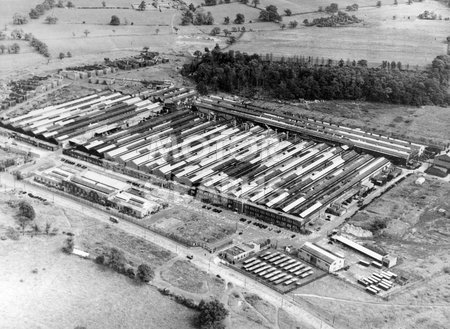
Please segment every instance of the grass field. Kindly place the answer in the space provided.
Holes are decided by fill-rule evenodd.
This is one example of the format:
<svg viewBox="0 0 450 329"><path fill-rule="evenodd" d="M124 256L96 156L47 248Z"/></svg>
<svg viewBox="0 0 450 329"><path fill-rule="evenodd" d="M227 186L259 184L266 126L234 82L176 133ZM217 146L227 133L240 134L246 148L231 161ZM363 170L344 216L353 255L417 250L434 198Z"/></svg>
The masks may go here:
<svg viewBox="0 0 450 329"><path fill-rule="evenodd" d="M273 110L316 118L324 121L337 123L370 131L386 134L390 134L399 138L404 138L421 143L427 143L441 145L447 144L450 137L450 132L448 129L448 107L429 106L417 107L410 107L388 104L347 101L325 101L317 103L311 102L307 104L281 104L272 102L260 101L256 101L256 103Z"/></svg>
<svg viewBox="0 0 450 329"><path fill-rule="evenodd" d="M129 259L139 261L145 260L153 266L158 266L170 258L171 254L151 244L142 242L116 229L95 225L95 221L89 220L79 213L75 213L25 197L33 206L36 212L35 222L42 228L47 221L55 228L59 228L59 233L54 237L43 235L34 237L18 235L19 240L14 240L8 231L17 226L14 217L17 210L7 204L8 200L18 200L17 195L10 193L0 193L0 237L0 255L2 271L0 273L0 288L2 292L0 303L1 328L9 329L30 328L73 328L77 325L93 328L193 328L191 322L196 313L162 296L155 288L138 285L124 276L98 266L91 261L82 259L62 253L61 246L66 236L60 233L70 231L76 234L75 241L76 245L85 250L92 251L94 247L109 243L125 251ZM139 249L145 249L143 253L139 253ZM153 312L156 307L159 312Z"/></svg>
<svg viewBox="0 0 450 329"><path fill-rule="evenodd" d="M200 270L189 262L182 260L177 260L172 265L161 272L161 278L175 287L188 292L198 294L205 294L207 293L215 295L221 295L224 291L224 283L221 279L211 276L207 273Z"/></svg>
<svg viewBox="0 0 450 329"><path fill-rule="evenodd" d="M396 6L387 5L380 8L365 8L353 13L364 20L364 24L352 27L328 28L306 27L302 24L303 20L326 15L316 13L283 18L285 23L295 19L300 23L298 28L281 30L277 24L269 23L258 23L251 26L254 31L246 33L237 44L233 45L232 49L244 51L251 53L272 53L278 56L289 56L298 55L338 59L365 59L370 62L379 63L384 60L394 61L400 61L405 65L425 65L430 63L435 56L446 52L445 39L447 35L448 21L427 21L415 19L417 15L425 10L432 10L439 13L444 17L450 17L450 9L437 2L430 1L421 3L415 3L410 6L403 4ZM316 9L317 3L313 2ZM393 21L393 16L397 17Z"/></svg>
<svg viewBox="0 0 450 329"><path fill-rule="evenodd" d="M207 242L212 243L226 238L235 232L235 224L224 216L216 214L211 211L201 209L197 210L194 208L188 208L184 206L178 205L162 211L151 217L147 224L156 229L179 238L198 243Z"/></svg>

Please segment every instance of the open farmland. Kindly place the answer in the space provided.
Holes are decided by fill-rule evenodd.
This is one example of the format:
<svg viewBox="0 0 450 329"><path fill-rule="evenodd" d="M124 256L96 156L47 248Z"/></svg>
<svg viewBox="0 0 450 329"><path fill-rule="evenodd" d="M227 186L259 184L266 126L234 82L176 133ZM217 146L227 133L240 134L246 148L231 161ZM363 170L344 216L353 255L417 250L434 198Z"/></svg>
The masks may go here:
<svg viewBox="0 0 450 329"><path fill-rule="evenodd" d="M362 8L358 11L351 13L364 20L361 25L336 28L305 27L302 23L304 19L310 19L328 15L324 13L313 13L282 18L285 24L292 20L296 19L300 23L298 28L282 30L274 23L259 23L252 25L253 32L245 33L238 43L232 46L232 49L244 51L251 53L271 53L275 56L306 56L330 58L337 60L341 59L365 59L372 63L380 63L384 60L394 61L400 61L404 64L425 66L430 63L435 56L445 53L447 47L444 42L448 32L448 21L427 21L416 19L416 16L426 10L434 11L445 17L450 17L450 9L437 2L431 1L420 3L415 3L410 6L401 3L397 6L388 5L380 7ZM317 10L318 4L314 2L314 10ZM393 21L393 16L397 17Z"/></svg>

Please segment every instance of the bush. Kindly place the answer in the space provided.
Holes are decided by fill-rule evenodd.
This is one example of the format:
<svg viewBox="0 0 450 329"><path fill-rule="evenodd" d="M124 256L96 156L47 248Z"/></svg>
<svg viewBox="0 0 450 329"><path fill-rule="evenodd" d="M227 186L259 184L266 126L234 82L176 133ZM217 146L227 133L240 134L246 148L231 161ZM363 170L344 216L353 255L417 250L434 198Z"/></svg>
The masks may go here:
<svg viewBox="0 0 450 329"><path fill-rule="evenodd" d="M74 242L72 237L68 237L64 242L62 249L64 253L71 254L73 252L74 246Z"/></svg>
<svg viewBox="0 0 450 329"><path fill-rule="evenodd" d="M370 230L373 234L374 233L386 228L387 226L386 221L381 219L377 219L371 224L370 229Z"/></svg>
<svg viewBox="0 0 450 329"><path fill-rule="evenodd" d="M120 25L120 20L118 16L114 15L111 18L111 20L109 24L112 25L116 26Z"/></svg>
<svg viewBox="0 0 450 329"><path fill-rule="evenodd" d="M100 255L95 258L95 262L100 265L104 265L105 261L105 257L104 255Z"/></svg>

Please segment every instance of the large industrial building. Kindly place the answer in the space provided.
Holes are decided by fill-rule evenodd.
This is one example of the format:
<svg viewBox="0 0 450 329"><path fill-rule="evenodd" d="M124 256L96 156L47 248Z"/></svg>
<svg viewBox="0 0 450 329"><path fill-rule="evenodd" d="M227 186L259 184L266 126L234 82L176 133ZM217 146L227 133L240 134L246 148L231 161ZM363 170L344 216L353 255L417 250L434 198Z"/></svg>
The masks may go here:
<svg viewBox="0 0 450 329"><path fill-rule="evenodd" d="M140 174L134 176L143 179L157 176L164 181L175 181L200 200L252 216L271 223L294 230L299 230L309 221L324 213L330 207L339 213L346 212L342 204L367 190L371 178L380 173L390 170L391 162L403 162L422 151L423 146L381 136L369 134L359 130L306 120L301 120L268 114L255 107L213 98L198 100L192 109L172 111L161 116L162 105L157 102L159 94L150 93L147 100L112 92L102 92L76 100L34 111L24 115L2 121L2 126L31 137L65 147L64 153L102 166L120 168ZM167 92L178 97L179 91L171 89ZM194 95L184 89L181 94Z"/></svg>
<svg viewBox="0 0 450 329"><path fill-rule="evenodd" d="M298 257L301 259L306 261L327 272L335 272L343 268L345 259L341 256L339 256L315 244L307 242L298 250Z"/></svg>

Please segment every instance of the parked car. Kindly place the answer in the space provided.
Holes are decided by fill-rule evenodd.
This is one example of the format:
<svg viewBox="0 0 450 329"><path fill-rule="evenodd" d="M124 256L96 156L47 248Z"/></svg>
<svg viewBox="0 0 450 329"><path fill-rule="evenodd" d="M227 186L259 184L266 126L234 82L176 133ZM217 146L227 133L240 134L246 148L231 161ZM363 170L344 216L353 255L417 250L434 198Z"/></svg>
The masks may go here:
<svg viewBox="0 0 450 329"><path fill-rule="evenodd" d="M111 216L109 219L111 222L116 224L119 223L118 219L114 217Z"/></svg>

